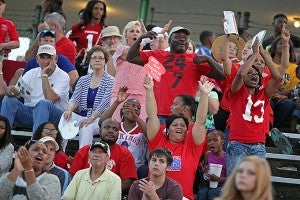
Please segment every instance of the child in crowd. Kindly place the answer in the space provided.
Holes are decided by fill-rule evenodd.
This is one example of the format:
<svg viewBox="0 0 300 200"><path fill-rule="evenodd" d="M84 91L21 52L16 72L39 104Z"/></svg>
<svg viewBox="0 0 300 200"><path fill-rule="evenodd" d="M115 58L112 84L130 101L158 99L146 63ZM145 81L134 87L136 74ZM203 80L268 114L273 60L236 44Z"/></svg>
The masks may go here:
<svg viewBox="0 0 300 200"><path fill-rule="evenodd" d="M207 138L208 147L209 151L207 151L204 157L204 166L203 164L204 179L210 180L206 181L204 186L200 188L200 189L197 195L197 199L200 200L211 200L219 196L221 192L222 187L226 179L226 154L222 149L222 147L224 143L224 139L225 137L223 132L218 130L213 130L208 133ZM222 165L221 175L217 176L214 174L209 173L209 165L211 164L217 164ZM217 188L210 188L209 186L209 181L212 181L218 182L218 184Z"/></svg>

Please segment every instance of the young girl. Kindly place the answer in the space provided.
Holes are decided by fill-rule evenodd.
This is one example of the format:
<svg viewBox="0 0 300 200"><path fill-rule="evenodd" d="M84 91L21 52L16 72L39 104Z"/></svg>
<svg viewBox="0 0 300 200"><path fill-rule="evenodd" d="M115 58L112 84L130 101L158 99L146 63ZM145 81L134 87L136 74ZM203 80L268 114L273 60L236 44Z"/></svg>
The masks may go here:
<svg viewBox="0 0 300 200"><path fill-rule="evenodd" d="M5 173L8 172L11 166L13 157L14 149L14 147L11 142L12 138L11 137L11 129L10 124L7 118L3 116L0 115L0 176Z"/></svg>
<svg viewBox="0 0 300 200"><path fill-rule="evenodd" d="M209 181L213 181L218 182L218 187L216 188L209 188L209 184L207 181L205 186L200 188L200 189L197 195L197 199L200 200L211 200L219 196L220 193L224 182L225 182L226 178L226 154L222 149L222 147L224 143L224 137L225 139L224 133L218 130L214 130L210 132L209 132L207 136L207 140L208 146L209 151L205 154L204 160L204 164L203 169L204 175ZM221 175L217 176L213 174L209 174L209 165L211 164L218 164L222 165Z"/></svg>
<svg viewBox="0 0 300 200"><path fill-rule="evenodd" d="M265 129L266 125L265 121L267 105L270 103L269 99L274 93L281 78L281 74L272 63L267 64L271 74L271 79L266 83L262 84L262 75L258 68L253 65L259 54L265 55L265 53L261 46L258 45L258 40L255 40L253 47L253 55L249 58L245 64L240 67L236 75L228 92L225 94L229 100L231 109L230 122L230 129L229 142L227 146L226 162L227 170L227 175L229 175L234 167L240 160L249 155L256 155L260 157L265 158L266 153L265 146L266 133ZM281 66L284 70L286 66Z"/></svg>

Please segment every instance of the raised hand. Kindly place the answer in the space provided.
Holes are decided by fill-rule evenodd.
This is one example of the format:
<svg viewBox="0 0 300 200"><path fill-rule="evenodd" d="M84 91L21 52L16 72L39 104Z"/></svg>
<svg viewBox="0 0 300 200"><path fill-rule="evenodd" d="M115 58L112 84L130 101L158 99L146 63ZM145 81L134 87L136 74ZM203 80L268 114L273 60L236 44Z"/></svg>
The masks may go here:
<svg viewBox="0 0 300 200"><path fill-rule="evenodd" d="M170 27L172 23L172 20L169 20L169 21L163 28L161 32L161 34L163 34L168 31L168 30Z"/></svg>
<svg viewBox="0 0 300 200"><path fill-rule="evenodd" d="M19 174L24 171L24 169L21 163L19 158L18 153L16 150L14 154L15 155L14 166L14 170L18 172Z"/></svg>
<svg viewBox="0 0 300 200"><path fill-rule="evenodd" d="M200 93L203 95L208 95L210 91L214 88L214 83L207 81L207 80L203 82L202 83L200 78L199 85Z"/></svg>
<svg viewBox="0 0 300 200"><path fill-rule="evenodd" d="M33 161L30 155L28 150L23 146L21 146L18 151L17 154L19 155L17 155L23 168L25 169L23 170L31 170L33 167Z"/></svg>
<svg viewBox="0 0 300 200"><path fill-rule="evenodd" d="M150 75L146 74L146 77L145 77L143 85L146 90L153 90L153 88L154 84L153 79Z"/></svg>
<svg viewBox="0 0 300 200"><path fill-rule="evenodd" d="M118 92L117 99L118 103L121 103L125 101L129 95L127 92L128 91L128 87L127 86L124 86L120 87Z"/></svg>
<svg viewBox="0 0 300 200"><path fill-rule="evenodd" d="M290 37L290 33L284 26L282 29L281 35L281 39L284 44L288 45L289 43Z"/></svg>

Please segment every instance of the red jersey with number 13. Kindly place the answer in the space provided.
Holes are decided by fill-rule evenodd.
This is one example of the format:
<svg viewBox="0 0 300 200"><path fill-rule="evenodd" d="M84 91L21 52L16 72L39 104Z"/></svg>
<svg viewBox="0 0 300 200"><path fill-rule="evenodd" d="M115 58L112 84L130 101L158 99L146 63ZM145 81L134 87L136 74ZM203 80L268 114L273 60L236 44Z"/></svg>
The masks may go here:
<svg viewBox="0 0 300 200"><path fill-rule="evenodd" d="M157 104L158 110L158 115L163 115L167 116L170 115L170 108L173 103L175 97L181 94L187 94L195 97L198 86L198 81L200 80L200 76L203 75L207 76L210 72L211 68L208 63L202 63L198 65L193 62L193 58L199 55L192 53L173 53L168 51L158 50L152 51L146 51L140 52L140 56L144 63L148 63L148 58L151 56L155 57L163 65L166 70L165 74L161 76L161 82L154 81L154 92Z"/></svg>
<svg viewBox="0 0 300 200"><path fill-rule="evenodd" d="M266 109L269 103L269 99L265 93L265 89L266 88L262 87L252 95L249 94L247 89L244 84L236 93L232 93L230 89L228 91L226 95L230 102L231 111L230 122L230 132L229 141L237 141L241 143L265 143L266 135L265 126L267 125L265 121L265 115Z"/></svg>

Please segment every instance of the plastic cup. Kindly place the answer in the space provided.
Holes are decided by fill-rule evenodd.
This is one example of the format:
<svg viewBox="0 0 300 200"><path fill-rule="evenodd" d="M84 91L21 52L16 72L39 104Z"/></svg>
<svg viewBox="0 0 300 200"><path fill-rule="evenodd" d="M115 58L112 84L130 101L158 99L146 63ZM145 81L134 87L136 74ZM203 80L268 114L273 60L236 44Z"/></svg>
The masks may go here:
<svg viewBox="0 0 300 200"><path fill-rule="evenodd" d="M207 173L212 174L213 174L219 177L220 177L222 169L222 165L218 164L209 164L209 172ZM212 181L210 181L210 183L209 187L212 188L217 188L218 184L218 182Z"/></svg>

